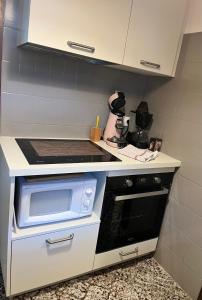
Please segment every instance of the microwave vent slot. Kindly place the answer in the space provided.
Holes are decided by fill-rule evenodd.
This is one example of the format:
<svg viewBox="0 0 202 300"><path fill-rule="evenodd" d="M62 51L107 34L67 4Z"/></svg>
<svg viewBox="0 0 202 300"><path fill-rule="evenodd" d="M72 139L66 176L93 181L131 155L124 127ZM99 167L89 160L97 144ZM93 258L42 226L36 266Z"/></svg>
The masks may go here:
<svg viewBox="0 0 202 300"><path fill-rule="evenodd" d="M85 174L83 173L73 173L71 174L65 174L49 175L45 175L29 176L25 177L27 183L41 182L46 181L55 180L59 180L72 179L81 177Z"/></svg>

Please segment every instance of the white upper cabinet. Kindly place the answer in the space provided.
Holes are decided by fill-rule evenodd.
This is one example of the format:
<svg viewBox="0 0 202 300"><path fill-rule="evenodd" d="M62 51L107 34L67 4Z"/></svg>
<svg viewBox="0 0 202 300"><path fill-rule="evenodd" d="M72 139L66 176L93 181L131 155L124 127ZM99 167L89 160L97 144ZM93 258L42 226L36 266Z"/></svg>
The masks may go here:
<svg viewBox="0 0 202 300"><path fill-rule="evenodd" d="M20 44L31 44L38 45L93 58L120 64L122 63L130 15L131 10L132 0L103 0L99 1L91 0L62 0L58 1L54 0L25 0L23 3L23 29Z"/></svg>
<svg viewBox="0 0 202 300"><path fill-rule="evenodd" d="M21 9L22 15L22 28L19 45L26 45L41 48L45 47L90 58L91 59L97 59L120 65L115 67L125 69L131 71L141 70L145 72L149 72L171 76L174 75L183 35L184 23L187 0L104 0L100 1L96 0L62 0L58 1L52 0L21 0L22 5Z"/></svg>
<svg viewBox="0 0 202 300"><path fill-rule="evenodd" d="M176 65L181 45L184 23L186 7L186 0L134 0L133 3L132 10L127 39L125 53L123 61L123 65L156 73L172 76L174 75Z"/></svg>

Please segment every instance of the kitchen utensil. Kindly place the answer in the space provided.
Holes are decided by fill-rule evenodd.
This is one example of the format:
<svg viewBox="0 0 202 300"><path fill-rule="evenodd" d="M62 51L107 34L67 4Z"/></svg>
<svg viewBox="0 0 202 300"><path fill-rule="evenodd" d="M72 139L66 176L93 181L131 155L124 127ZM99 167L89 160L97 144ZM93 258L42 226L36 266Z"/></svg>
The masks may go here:
<svg viewBox="0 0 202 300"><path fill-rule="evenodd" d="M91 127L90 133L90 137L91 141L96 142L100 141L102 133L102 129L101 128L93 127L92 129Z"/></svg>

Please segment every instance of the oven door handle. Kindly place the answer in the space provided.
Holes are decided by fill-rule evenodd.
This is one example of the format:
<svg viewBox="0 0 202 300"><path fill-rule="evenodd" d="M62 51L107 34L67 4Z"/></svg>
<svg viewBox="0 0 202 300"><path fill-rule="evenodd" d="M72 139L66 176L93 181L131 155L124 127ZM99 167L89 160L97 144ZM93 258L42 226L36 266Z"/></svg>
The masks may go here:
<svg viewBox="0 0 202 300"><path fill-rule="evenodd" d="M119 255L122 256L128 256L134 254L136 254L138 257L138 248L137 246L134 250L126 252L122 251L119 252Z"/></svg>
<svg viewBox="0 0 202 300"><path fill-rule="evenodd" d="M161 189L163 190L150 192L134 194L126 195L117 196L115 197L115 201L121 201L133 199L142 198L146 197L157 196L167 194L169 193L169 190L166 188Z"/></svg>

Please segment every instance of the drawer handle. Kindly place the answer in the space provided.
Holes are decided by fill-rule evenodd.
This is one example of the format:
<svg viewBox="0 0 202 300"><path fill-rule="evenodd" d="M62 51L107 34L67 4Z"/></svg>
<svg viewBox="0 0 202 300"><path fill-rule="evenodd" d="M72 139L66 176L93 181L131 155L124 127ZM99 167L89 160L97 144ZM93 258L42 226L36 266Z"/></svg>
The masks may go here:
<svg viewBox="0 0 202 300"><path fill-rule="evenodd" d="M67 45L72 48L75 49L76 49L89 52L92 53L96 52L95 51L95 48L90 46L74 42L70 41L67 41Z"/></svg>
<svg viewBox="0 0 202 300"><path fill-rule="evenodd" d="M153 63L148 61L142 60L140 60L140 64L141 64L145 66L157 69L160 69L160 64Z"/></svg>
<svg viewBox="0 0 202 300"><path fill-rule="evenodd" d="M137 254L138 256L138 248L137 246L134 250L127 252L122 251L118 253L122 256L127 256L133 254Z"/></svg>
<svg viewBox="0 0 202 300"><path fill-rule="evenodd" d="M74 234L70 234L69 236L63 238L57 239L51 240L53 239L46 239L46 243L49 244L54 244L63 242L71 240L73 240L74 236Z"/></svg>
<svg viewBox="0 0 202 300"><path fill-rule="evenodd" d="M148 192L144 193L132 194L128 195L118 196L115 197L115 201L122 201L127 200L147 197L158 196L162 195L167 194L169 193L168 189L164 188L162 190L158 191Z"/></svg>

